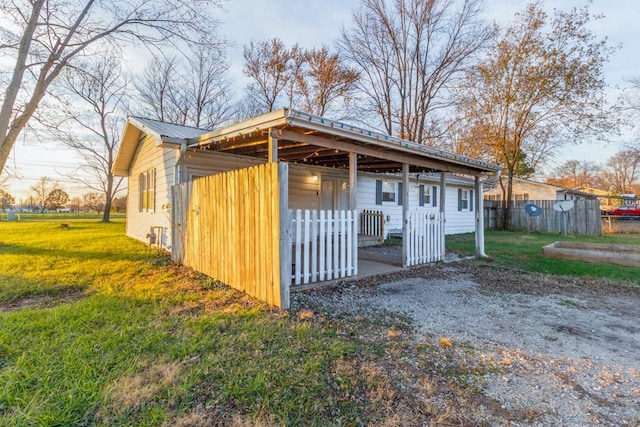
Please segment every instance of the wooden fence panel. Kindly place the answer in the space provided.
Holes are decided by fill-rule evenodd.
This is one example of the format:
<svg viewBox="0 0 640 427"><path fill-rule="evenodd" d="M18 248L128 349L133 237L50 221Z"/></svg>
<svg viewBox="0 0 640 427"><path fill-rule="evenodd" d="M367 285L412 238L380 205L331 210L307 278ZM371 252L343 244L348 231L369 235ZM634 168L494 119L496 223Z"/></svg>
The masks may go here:
<svg viewBox="0 0 640 427"><path fill-rule="evenodd" d="M566 232L572 234L586 234L601 235L601 213L599 200L591 199L574 201L574 208L567 212L558 212L553 209L553 205L559 201L555 200L516 201L512 204L510 221L507 228L514 230L522 230L542 232L564 232L565 222L566 220ZM503 214L505 206L503 201L496 201L484 200L485 228L492 229L502 229L504 221ZM535 217L529 216L525 211L525 205L531 202L543 209L542 215Z"/></svg>
<svg viewBox="0 0 640 427"><path fill-rule="evenodd" d="M288 187L279 185L282 180L287 180L287 165L274 162L196 179L191 183L174 186L172 190L174 223L179 222L185 226L175 252L176 260L181 254L183 264L270 304L283 308L289 308L288 282L281 280L280 248L282 239L286 240L286 231L281 236L280 201L280 192Z"/></svg>

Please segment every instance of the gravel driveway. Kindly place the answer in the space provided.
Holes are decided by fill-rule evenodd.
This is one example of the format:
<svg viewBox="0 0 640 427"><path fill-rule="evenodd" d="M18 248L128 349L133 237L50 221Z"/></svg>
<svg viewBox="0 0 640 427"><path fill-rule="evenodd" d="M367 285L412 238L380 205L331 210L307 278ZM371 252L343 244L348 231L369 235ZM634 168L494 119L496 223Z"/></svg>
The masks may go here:
<svg viewBox="0 0 640 427"><path fill-rule="evenodd" d="M331 291L312 291L307 295L326 310L338 313L356 313L371 310L386 310L411 317L415 332L411 338L416 341L427 339L437 342L442 337L472 349L469 353L478 361L493 363L501 369L483 375L479 393L499 403L502 411L536 414L519 424L527 425L640 425L640 289L615 285L600 281L582 281L516 272L470 262L461 262L438 268L423 268L357 283L347 284ZM474 413L475 421L513 425L493 410L482 414Z"/></svg>

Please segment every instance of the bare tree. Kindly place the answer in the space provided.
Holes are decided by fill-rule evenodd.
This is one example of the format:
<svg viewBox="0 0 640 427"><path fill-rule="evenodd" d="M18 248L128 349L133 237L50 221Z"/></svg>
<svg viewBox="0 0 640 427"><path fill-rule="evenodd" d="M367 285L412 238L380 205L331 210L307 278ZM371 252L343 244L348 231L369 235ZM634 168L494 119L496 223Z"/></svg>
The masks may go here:
<svg viewBox="0 0 640 427"><path fill-rule="evenodd" d="M305 111L322 116L326 114L336 101L340 99L347 103L355 88L355 84L359 76L358 72L344 64L337 53L331 53L328 48L323 46L320 50L312 49L304 53L304 63L301 67L301 71L297 73L296 90L300 93L302 100L302 106Z"/></svg>
<svg viewBox="0 0 640 427"><path fill-rule="evenodd" d="M104 210L106 210L104 195L100 193L92 192L83 195L83 207L91 211L95 211L98 214Z"/></svg>
<svg viewBox="0 0 640 427"><path fill-rule="evenodd" d="M181 111L176 111L175 103L179 105L179 100L180 95L178 89L173 83L177 73L178 63L178 58L173 55L168 55L164 56L155 56L146 66L141 77L136 79L135 86L139 100L143 106L143 112L161 121L178 123L181 116Z"/></svg>
<svg viewBox="0 0 640 427"><path fill-rule="evenodd" d="M60 110L62 117L58 118L50 112L41 120L56 140L75 150L83 160L82 165L68 177L80 183L85 187L102 194L106 207L101 221L110 222L110 208L113 198L122 188L123 178L113 176L112 169L119 144L120 134L125 122L125 115L128 108L128 99L129 83L127 75L122 71L119 58L114 54L91 61L85 61L81 67L69 67L64 74L61 85L66 92L66 97L60 102Z"/></svg>
<svg viewBox="0 0 640 427"><path fill-rule="evenodd" d="M226 122L235 114L235 108L232 102L232 92L231 85L227 77L228 65L224 52L220 44L210 40L207 44L192 45L183 56L157 56L147 66L141 78L137 79L135 84L140 100L143 105L143 113L163 121L209 129L213 129Z"/></svg>
<svg viewBox="0 0 640 427"><path fill-rule="evenodd" d="M47 207L50 203L51 197L58 194L57 190L61 190L59 183L55 181L48 177L41 177L37 183L31 187L31 190L34 194L34 202L39 208L41 212L44 212Z"/></svg>
<svg viewBox="0 0 640 427"><path fill-rule="evenodd" d="M568 188L587 187L593 187L597 185L602 172L600 167L593 162L576 160L569 160L554 168L547 180L547 183Z"/></svg>
<svg viewBox="0 0 640 427"><path fill-rule="evenodd" d="M609 190L617 194L633 193L634 187L640 183L640 153L636 150L623 150L615 154L607 160L603 174L605 181L609 186Z"/></svg>
<svg viewBox="0 0 640 427"><path fill-rule="evenodd" d="M422 143L429 142L429 120L435 120L438 112L451 106L449 87L465 68L475 53L489 41L492 33L490 28L479 19L481 0L464 0L458 3L447 0L363 0L361 8L353 14L353 28L343 30L338 46L345 58L353 63L361 76L358 82L358 88L364 99L363 114L376 117L388 134Z"/></svg>
<svg viewBox="0 0 640 427"><path fill-rule="evenodd" d="M286 102L284 106L293 107L294 100L292 86L295 82L301 63L302 54L300 48L296 45L289 49L278 37L260 42L252 40L249 44L244 47L244 62L243 74L251 79L251 83L247 86L248 99L253 101L255 105L252 109L262 113L272 111L283 104L283 95Z"/></svg>
<svg viewBox="0 0 640 427"><path fill-rule="evenodd" d="M118 46L135 39L148 47L163 45L188 39L195 34L207 34L215 21L209 16L212 9L206 5L218 5L218 0L194 2L187 0L134 0L123 2L116 0L16 0L0 4L4 24L0 37L0 55L12 62L8 80L0 82L3 95L0 111L0 173L3 169L11 149L19 134L24 130L52 83L57 80L63 70L80 56L98 52L107 45Z"/></svg>
<svg viewBox="0 0 640 427"><path fill-rule="evenodd" d="M481 143L493 156L493 160L505 167L506 186L504 200L511 200L513 177L518 175L525 159L531 168L540 163L558 146L569 141L578 141L585 136L602 136L616 125L615 118L608 113L604 95L605 84L602 69L613 50L604 40L596 39L589 27L594 18L590 15L587 7L566 12L557 11L551 20L541 8L541 3L531 3L522 14L518 14L494 46L485 60L467 73L463 106L467 114L466 119L474 133L469 143ZM504 211L505 219L504 223L507 227L510 211L509 206Z"/></svg>

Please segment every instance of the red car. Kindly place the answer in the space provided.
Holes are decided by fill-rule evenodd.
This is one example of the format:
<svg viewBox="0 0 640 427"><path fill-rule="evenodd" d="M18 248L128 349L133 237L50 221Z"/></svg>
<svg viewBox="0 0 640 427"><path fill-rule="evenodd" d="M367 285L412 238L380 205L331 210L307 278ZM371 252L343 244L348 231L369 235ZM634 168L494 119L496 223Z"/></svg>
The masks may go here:
<svg viewBox="0 0 640 427"><path fill-rule="evenodd" d="M621 216L635 216L640 217L640 205L625 205L617 208L613 210L608 212L608 215Z"/></svg>

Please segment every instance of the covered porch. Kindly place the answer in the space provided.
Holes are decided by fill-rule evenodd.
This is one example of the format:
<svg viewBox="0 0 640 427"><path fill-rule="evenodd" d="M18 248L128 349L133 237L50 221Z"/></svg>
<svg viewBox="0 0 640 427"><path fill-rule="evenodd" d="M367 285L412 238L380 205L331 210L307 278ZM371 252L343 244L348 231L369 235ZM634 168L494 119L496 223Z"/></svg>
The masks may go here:
<svg viewBox="0 0 640 427"><path fill-rule="evenodd" d="M404 203L402 207L402 267L440 260L444 255L444 233L446 189L445 173L451 173L472 176L475 180L474 202L475 208L476 253L484 255L482 193L480 175L484 173L497 173L498 167L481 161L456 155L339 122L293 110L282 109L189 140L184 151L225 153L256 158L265 164L304 165L345 171L348 178L344 184L347 190L339 205L326 210L324 205L311 206L307 209L290 209L288 172L280 168L278 185L279 260L282 300L280 306L288 307L288 287L358 275L358 237L382 233L383 222L374 220L379 213L369 213L366 217L358 206L358 172L401 176ZM412 205L410 194L410 174L440 173L440 203L437 211L426 214Z"/></svg>

